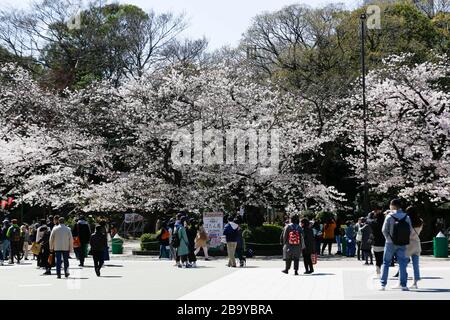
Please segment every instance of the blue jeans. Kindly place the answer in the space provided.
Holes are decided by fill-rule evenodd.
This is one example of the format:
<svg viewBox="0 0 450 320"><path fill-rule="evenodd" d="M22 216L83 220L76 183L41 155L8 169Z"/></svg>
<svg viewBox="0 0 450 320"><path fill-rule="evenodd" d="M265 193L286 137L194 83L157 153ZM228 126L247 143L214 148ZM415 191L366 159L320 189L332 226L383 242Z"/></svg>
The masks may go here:
<svg viewBox="0 0 450 320"><path fill-rule="evenodd" d="M355 256L356 248L355 243L355 239L347 238L346 239L347 243L346 252L346 256L349 257L353 257Z"/></svg>
<svg viewBox="0 0 450 320"><path fill-rule="evenodd" d="M400 285L404 287L407 285L407 273L406 266L407 268L408 259L405 254L406 250L406 246L398 246L391 243L386 243L385 246L383 260L381 279L381 285L386 286L387 284L389 268L392 260L393 255L396 254L398 260L399 266Z"/></svg>
<svg viewBox="0 0 450 320"><path fill-rule="evenodd" d="M335 237L337 245L337 250L338 252L342 252L341 241L341 236L339 235Z"/></svg>
<svg viewBox="0 0 450 320"><path fill-rule="evenodd" d="M8 239L4 239L6 240L3 240L2 248L4 260L5 259L9 256L11 250L10 249L10 241Z"/></svg>
<svg viewBox="0 0 450 320"><path fill-rule="evenodd" d="M419 281L420 279L419 260L419 255L412 255L411 257L413 268L414 275L414 279L415 281Z"/></svg>
<svg viewBox="0 0 450 320"><path fill-rule="evenodd" d="M69 263L69 258L68 260L69 255L69 251L55 251L56 263L56 267L57 275L61 275L61 271L62 259L64 260L64 272L67 273L68 273Z"/></svg>

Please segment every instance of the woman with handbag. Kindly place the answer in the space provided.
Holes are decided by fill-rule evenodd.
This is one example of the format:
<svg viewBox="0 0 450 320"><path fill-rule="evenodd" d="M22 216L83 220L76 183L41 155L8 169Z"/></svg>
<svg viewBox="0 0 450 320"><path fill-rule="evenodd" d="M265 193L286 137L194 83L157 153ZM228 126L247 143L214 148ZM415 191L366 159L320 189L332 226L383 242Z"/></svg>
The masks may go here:
<svg viewBox="0 0 450 320"><path fill-rule="evenodd" d="M203 222L199 222L198 228L197 235L195 239L195 255L197 255L200 251L200 249L203 249L204 256L206 261L209 260L207 243L208 239L208 235L205 229L204 230Z"/></svg>
<svg viewBox="0 0 450 320"><path fill-rule="evenodd" d="M54 258L53 258L51 253L50 252L50 246L49 242L50 238L50 229L46 226L42 226L41 225L40 230L42 232L42 236L40 238L38 243L40 246L40 265L38 266L45 268L45 271L43 275L51 275L51 269L54 265Z"/></svg>
<svg viewBox="0 0 450 320"><path fill-rule="evenodd" d="M301 220L301 226L303 230L304 245L304 249L302 251L305 269L305 274L310 274L314 272L312 257L313 254L315 254L315 248L314 237L313 232L310 226L310 223L308 219L305 218Z"/></svg>
<svg viewBox="0 0 450 320"><path fill-rule="evenodd" d="M419 257L421 253L421 244L419 236L423 228L423 220L420 218L416 208L414 207L408 207L406 210L407 215L410 217L411 221L412 229L413 229L410 235L410 242L406 248L406 255L409 256L412 263L414 275L414 284L409 288L414 289L418 289L417 283L421 279L420 276L419 261Z"/></svg>

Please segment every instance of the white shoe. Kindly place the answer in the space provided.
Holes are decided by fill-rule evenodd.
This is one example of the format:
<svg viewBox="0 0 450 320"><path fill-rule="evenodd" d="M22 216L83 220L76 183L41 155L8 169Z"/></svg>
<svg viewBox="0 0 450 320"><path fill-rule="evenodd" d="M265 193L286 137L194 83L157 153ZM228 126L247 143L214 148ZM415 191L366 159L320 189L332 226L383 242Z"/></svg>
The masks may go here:
<svg viewBox="0 0 450 320"><path fill-rule="evenodd" d="M386 287L384 286L380 286L379 291L385 291L386 289Z"/></svg>
<svg viewBox="0 0 450 320"><path fill-rule="evenodd" d="M418 288L417 284L414 284L410 286L410 290L411 289L417 290Z"/></svg>

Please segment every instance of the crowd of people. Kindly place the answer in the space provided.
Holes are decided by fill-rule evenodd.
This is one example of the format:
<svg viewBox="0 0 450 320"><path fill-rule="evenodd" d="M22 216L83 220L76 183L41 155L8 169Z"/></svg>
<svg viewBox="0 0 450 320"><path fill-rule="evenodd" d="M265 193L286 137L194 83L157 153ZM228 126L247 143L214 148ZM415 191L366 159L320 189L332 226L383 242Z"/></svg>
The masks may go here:
<svg viewBox="0 0 450 320"><path fill-rule="evenodd" d="M283 258L286 267L281 272L288 274L293 263L294 274L298 276L300 259L303 258L305 274L314 273L314 266L317 261L317 256L323 256L326 249L331 256L333 243L337 244L337 255L356 257L366 265L373 265L375 259L376 273L380 278L382 291L386 288L389 268L397 262L399 267L396 277L399 277L398 289L407 290L407 266L411 261L414 272L414 282L411 288L417 288L420 279L419 258L421 251L420 234L423 227L423 222L415 207L409 207L403 212L403 200L395 199L390 202L390 209L383 212L381 206L375 206L367 217L362 217L355 221L349 220L344 223L338 218L329 217L323 221L316 220L312 221L295 214L286 223L280 238L283 249ZM101 221L95 227L95 231L91 234L91 228L83 215L79 215L73 228L66 227L64 217L55 216L31 226L24 224L19 226L16 219L9 220L4 219L0 234L0 264L9 259L9 264L20 263L21 258L28 260L30 250L38 268L45 269L44 275L50 275L52 268L56 267L56 276L61 279L62 273L68 278L70 252L74 251L80 267L84 267L89 247L93 259L95 272L98 277L105 260L109 260L106 221ZM157 238L160 250L159 259L172 259L179 268L197 268L197 255L202 251L205 260L209 260L208 249L209 236L201 222L183 213L178 213L175 217L157 222ZM243 221L240 215L224 217L223 242L226 246L228 258L227 267L236 268L238 259L240 268L245 266L247 253L241 225ZM116 228L111 228L111 237L117 232Z"/></svg>
<svg viewBox="0 0 450 320"><path fill-rule="evenodd" d="M159 242L160 250L159 258L164 258L174 260L177 267L182 268L193 268L197 267L197 256L202 250L205 260L209 260L208 249L208 235L201 221L198 221L194 218L189 218L187 214L183 213L178 213L175 218L172 218L167 221L160 221L157 227L158 231L157 238ZM246 266L246 258L244 252L244 241L240 225L242 222L240 215L236 217L224 217L225 223L223 234L227 249L228 260L227 267L237 267L236 258L238 258L240 267Z"/></svg>
<svg viewBox="0 0 450 320"><path fill-rule="evenodd" d="M21 259L28 260L30 250L35 261L36 259L37 267L45 270L44 275L51 275L51 269L56 267L56 274L59 279L62 275L62 268L66 279L69 275L69 266L70 252L75 252L76 258L79 262L79 267L84 267L84 263L88 253L88 244L90 247L90 251L93 258L95 273L100 276L100 272L105 260L109 260L106 223L101 221L95 228L95 232L91 233L91 229L84 216L79 215L72 229L65 225L65 218L58 216L50 216L31 226L24 224L19 227L16 219L9 220L5 219L1 230L0 239L1 243L0 258L0 265L3 265L4 260L9 260L9 264L20 263Z"/></svg>
<svg viewBox="0 0 450 320"><path fill-rule="evenodd" d="M348 257L356 257L367 265L372 265L375 256L376 273L380 278L381 285L380 289L384 291L387 284L389 267L398 261L399 269L395 277L399 277L399 284L395 288L407 290L407 265L411 262L413 267L414 281L411 288L417 289L420 278L419 259L421 252L420 234L423 227L423 221L419 216L417 208L410 206L403 211L404 205L402 199L395 199L390 202L390 209L383 212L381 206L375 206L373 211L366 217L359 218L356 223L350 220L344 224L340 223L339 219L329 218L322 223L305 219L300 220L299 215L293 215L287 223L282 234L281 241L283 245L283 258L287 266L281 271L287 274L293 262L295 275L298 275L299 265L299 260L303 256L306 274L314 272L311 256L318 255L323 256L326 248L328 248L328 254L331 255L333 242L337 244L337 255L344 255ZM345 252L341 251L345 241Z"/></svg>

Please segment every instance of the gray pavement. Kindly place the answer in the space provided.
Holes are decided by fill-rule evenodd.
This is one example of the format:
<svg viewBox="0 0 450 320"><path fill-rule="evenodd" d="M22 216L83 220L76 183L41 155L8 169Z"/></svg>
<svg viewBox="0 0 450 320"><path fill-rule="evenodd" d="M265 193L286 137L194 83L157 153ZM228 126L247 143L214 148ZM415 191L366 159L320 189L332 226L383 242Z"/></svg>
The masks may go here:
<svg viewBox="0 0 450 320"><path fill-rule="evenodd" d="M71 260L70 277L66 279L57 279L55 275L49 276L41 275L43 271L36 269L34 261L25 261L20 265L10 265L0 266L0 299L18 299L22 300L43 299L182 299L191 300L216 299L230 300L263 299L397 299L401 300L416 299L450 299L450 259L437 259L430 257L421 257L421 268L423 280L419 282L419 290L403 292L389 288L397 283L397 279L390 277L387 291L383 292L378 291L379 281L376 277L374 266L365 266L360 262L353 259L336 257L322 257L316 266L316 273L312 275L293 276L292 272L288 275L281 273L283 262L273 258L249 259L246 268L227 268L225 258L219 258L212 261L198 260L199 267L195 269L180 269L175 267L171 261L160 261L153 257L137 257L126 256L113 256L102 271L102 277L98 278L94 273L92 259L87 259L85 268L79 268L76 260ZM407 272L412 276L412 269ZM396 270L391 271L392 276Z"/></svg>

